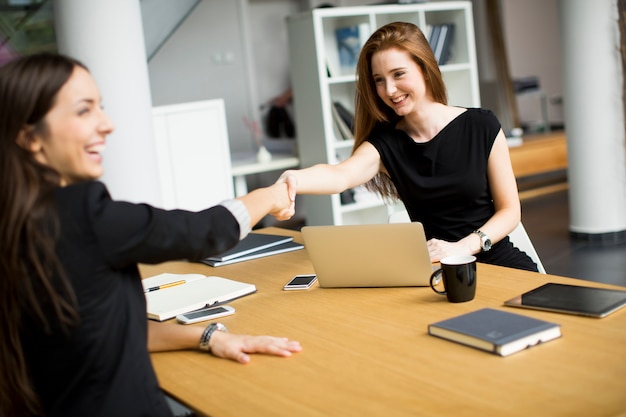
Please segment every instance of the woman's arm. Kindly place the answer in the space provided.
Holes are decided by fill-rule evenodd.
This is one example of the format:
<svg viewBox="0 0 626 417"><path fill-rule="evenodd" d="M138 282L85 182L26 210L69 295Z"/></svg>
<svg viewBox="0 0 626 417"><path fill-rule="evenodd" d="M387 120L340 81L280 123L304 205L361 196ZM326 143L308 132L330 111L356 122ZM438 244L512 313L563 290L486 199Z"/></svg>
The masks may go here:
<svg viewBox="0 0 626 417"><path fill-rule="evenodd" d="M479 229L490 237L493 243L500 241L512 231L514 230L521 220L521 209L517 185L510 158L509 151L505 135L501 129L492 148L488 162L488 179L495 207L495 214ZM472 234L472 238L478 246L477 253L480 249L480 239L476 234Z"/></svg>
<svg viewBox="0 0 626 417"><path fill-rule="evenodd" d="M521 217L521 211L517 185L510 158L508 147L504 133L501 129L496 138L489 157L487 174L495 208L495 214L479 229L489 236L493 243L500 241L506 236L519 224ZM472 233L457 242L447 242L432 238L428 243L431 259L434 263L446 256L466 254L475 254L481 251L480 237L476 233Z"/></svg>
<svg viewBox="0 0 626 417"><path fill-rule="evenodd" d="M297 170L287 170L278 178L277 183L292 181L292 185L299 194L336 194L348 189L365 183L371 179L378 173L380 166L380 157L377 150L368 142L364 142L349 158L337 164L319 164L308 168Z"/></svg>
<svg viewBox="0 0 626 417"><path fill-rule="evenodd" d="M291 341L286 338L267 336L256 336L240 335L216 331L212 335L209 342L210 350L213 355L222 358L230 359L242 363L246 363L250 361L249 353L261 353L285 357L291 356L291 354L302 350L298 341ZM172 323L164 323L148 320L148 348L150 352L199 349L200 339L205 329L203 326L183 325Z"/></svg>

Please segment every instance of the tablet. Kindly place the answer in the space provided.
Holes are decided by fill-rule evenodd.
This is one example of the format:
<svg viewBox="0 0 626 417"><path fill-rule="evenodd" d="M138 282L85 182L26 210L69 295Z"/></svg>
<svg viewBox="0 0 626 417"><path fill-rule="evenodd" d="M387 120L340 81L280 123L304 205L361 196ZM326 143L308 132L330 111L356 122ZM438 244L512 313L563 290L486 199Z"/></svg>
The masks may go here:
<svg viewBox="0 0 626 417"><path fill-rule="evenodd" d="M504 302L505 305L509 306L542 310L572 314L599 318L607 316L626 305L626 291L610 289L581 286L552 283L548 283Z"/></svg>

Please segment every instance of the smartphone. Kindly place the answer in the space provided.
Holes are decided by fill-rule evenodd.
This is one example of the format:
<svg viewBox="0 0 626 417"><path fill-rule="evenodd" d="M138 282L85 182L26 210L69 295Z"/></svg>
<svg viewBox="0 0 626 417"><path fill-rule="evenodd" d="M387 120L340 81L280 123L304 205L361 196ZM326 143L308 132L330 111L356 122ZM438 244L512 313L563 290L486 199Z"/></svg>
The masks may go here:
<svg viewBox="0 0 626 417"><path fill-rule="evenodd" d="M304 290L309 288L316 282L317 278L315 274L311 274L307 275L297 275L292 278L283 288L285 290Z"/></svg>
<svg viewBox="0 0 626 417"><path fill-rule="evenodd" d="M226 316L231 315L235 313L235 308L228 306L216 306L218 307L213 307L197 310L182 314L176 316L177 321L184 324L190 324Z"/></svg>

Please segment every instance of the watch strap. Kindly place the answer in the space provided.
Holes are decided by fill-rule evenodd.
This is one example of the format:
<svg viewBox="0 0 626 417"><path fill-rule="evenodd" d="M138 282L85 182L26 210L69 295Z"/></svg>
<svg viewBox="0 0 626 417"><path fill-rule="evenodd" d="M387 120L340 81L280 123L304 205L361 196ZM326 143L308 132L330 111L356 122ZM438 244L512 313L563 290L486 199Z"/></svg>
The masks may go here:
<svg viewBox="0 0 626 417"><path fill-rule="evenodd" d="M200 339L199 349L210 353L210 345L209 345L211 337L215 331L220 331L227 332L226 326L221 323L211 323L204 330Z"/></svg>
<svg viewBox="0 0 626 417"><path fill-rule="evenodd" d="M472 232L473 233L477 234L480 238L481 242L481 251L485 252L490 250L491 248L491 241L490 239L485 233L478 229L477 229Z"/></svg>

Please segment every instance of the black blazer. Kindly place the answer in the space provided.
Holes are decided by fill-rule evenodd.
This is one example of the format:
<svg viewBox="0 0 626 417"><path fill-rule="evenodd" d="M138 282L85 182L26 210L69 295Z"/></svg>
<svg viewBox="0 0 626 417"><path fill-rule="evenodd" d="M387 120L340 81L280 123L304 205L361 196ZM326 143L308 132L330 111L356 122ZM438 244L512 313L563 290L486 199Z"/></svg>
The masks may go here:
<svg viewBox="0 0 626 417"><path fill-rule="evenodd" d="M239 225L233 215L223 206L216 206L197 213L180 210L165 211L148 205L113 201L104 185L98 182L88 182L57 189L56 193L62 234L57 245L57 252L78 299L80 323L68 336L57 329L50 334L44 332L40 323L27 314L22 337L28 363L38 392L44 403L48 416L172 416L159 388L147 350L147 330L146 303L136 263L154 263L181 259L198 260L224 251L235 245L239 238ZM46 307L46 299L42 296L42 304Z"/></svg>

